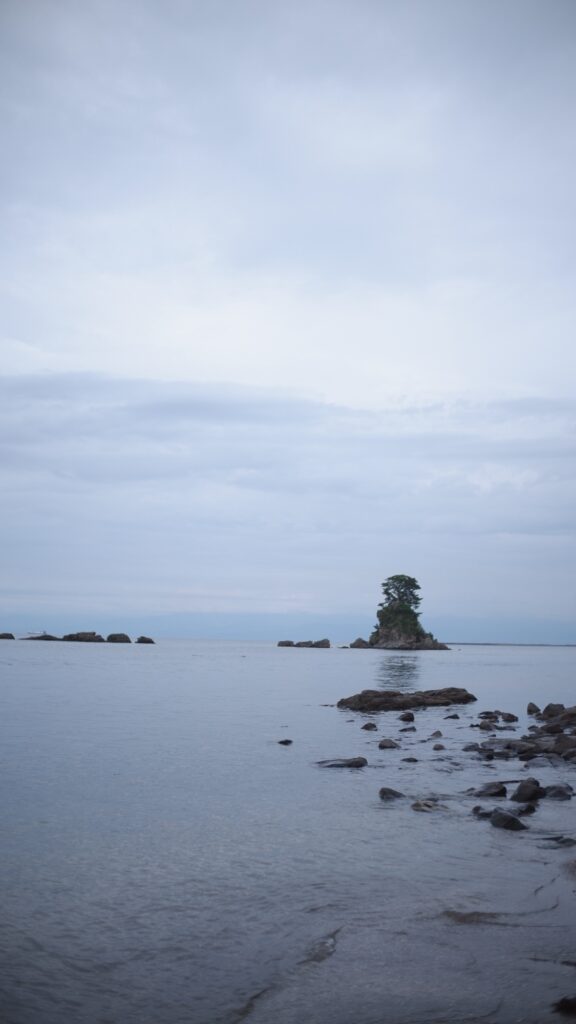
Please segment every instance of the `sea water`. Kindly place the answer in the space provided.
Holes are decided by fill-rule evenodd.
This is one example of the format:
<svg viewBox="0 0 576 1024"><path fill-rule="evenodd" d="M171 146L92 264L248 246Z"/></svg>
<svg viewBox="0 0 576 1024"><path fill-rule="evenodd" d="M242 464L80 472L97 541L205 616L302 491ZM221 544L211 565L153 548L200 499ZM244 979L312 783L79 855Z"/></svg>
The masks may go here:
<svg viewBox="0 0 576 1024"><path fill-rule="evenodd" d="M507 833L473 817L470 787L536 775L542 783L576 781L576 766L526 768L520 761L485 763L461 748L477 738L478 711L497 708L520 715L518 736L527 728L526 702L576 704L576 648L453 646L450 651L411 653L277 648L270 645L165 641L154 646L6 641L0 643L1 825L0 1018L3 1024L310 1024L405 1024L485 1020L501 1024L555 1020L550 1006L563 996L576 996L576 852L549 841L550 835L576 836L575 802L543 801L525 833ZM378 731L361 730L369 717L335 708L338 699L366 688L424 689L462 685L479 696L476 705L416 712L416 733L402 733L397 713L373 716ZM361 755L369 761L362 770L322 769L319 760ZM379 799L380 786L391 786L407 796L390 806ZM411 803L432 796L439 798L437 810L418 814ZM378 750L383 736L400 741L400 750ZM432 750L439 729L444 752Z"/></svg>

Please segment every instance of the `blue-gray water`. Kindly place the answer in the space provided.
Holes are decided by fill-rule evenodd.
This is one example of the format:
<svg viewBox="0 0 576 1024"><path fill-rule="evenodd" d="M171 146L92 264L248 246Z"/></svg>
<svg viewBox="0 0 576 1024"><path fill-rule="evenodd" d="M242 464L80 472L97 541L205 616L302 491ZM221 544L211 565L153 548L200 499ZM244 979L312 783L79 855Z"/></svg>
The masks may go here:
<svg viewBox="0 0 576 1024"><path fill-rule="evenodd" d="M473 818L467 788L488 780L519 778L528 773L520 763L485 765L461 749L478 735L469 726L482 708L518 712L524 729L526 701L576 703L576 648L453 647L452 651L403 654L370 651L285 649L225 643L165 642L154 647L6 642L0 644L2 835L0 935L2 1024L238 1024L405 1024L486 1020L499 1024L553 1020L549 1006L562 996L576 996L576 850L551 848L546 835L576 835L575 803L544 802L523 834L503 832ZM426 688L463 685L480 697L455 720L446 720L447 708L417 713L417 733L400 734L397 715L380 716L375 734L360 729L367 718L335 709L336 700L364 688ZM438 795L444 807L431 814L414 812L408 800L388 807L377 798L381 785L390 785L415 798ZM320 769L317 760L365 755L370 766L357 772ZM529 770L542 781L576 781L576 767ZM378 740L385 736L401 738L402 750L378 750ZM439 727L445 752L433 752L430 734Z"/></svg>

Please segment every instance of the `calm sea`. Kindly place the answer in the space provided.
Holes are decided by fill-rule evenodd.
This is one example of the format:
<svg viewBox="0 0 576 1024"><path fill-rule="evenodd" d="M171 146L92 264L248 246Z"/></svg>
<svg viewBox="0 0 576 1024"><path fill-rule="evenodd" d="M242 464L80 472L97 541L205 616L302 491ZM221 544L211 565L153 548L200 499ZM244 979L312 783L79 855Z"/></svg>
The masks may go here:
<svg viewBox="0 0 576 1024"><path fill-rule="evenodd" d="M550 1005L563 996L576 996L576 850L546 842L550 835L576 836L576 802L545 801L523 834L500 831L474 817L468 787L527 775L520 762L483 764L461 748L479 735L471 726L480 710L497 708L518 713L524 730L526 701L576 703L576 648L454 646L449 652L406 653L342 650L296 650L228 643L162 642L155 646L59 644L0 641L2 834L0 944L1 1024L357 1024L401 1024L484 1021L506 1024L556 1020ZM336 700L365 688L417 689L463 685L480 698L454 721L444 718L454 708L418 712L415 733L401 733L397 714L380 716L376 733L360 729L367 718L335 709ZM366 755L369 767L357 771L319 768L320 759ZM542 781L576 781L576 766L529 770ZM402 791L411 799L386 806L377 795L384 784ZM434 795L441 799L437 811L417 814L410 803ZM399 750L378 750L378 741L387 735L402 742ZM433 751L433 731L441 730L444 751Z"/></svg>

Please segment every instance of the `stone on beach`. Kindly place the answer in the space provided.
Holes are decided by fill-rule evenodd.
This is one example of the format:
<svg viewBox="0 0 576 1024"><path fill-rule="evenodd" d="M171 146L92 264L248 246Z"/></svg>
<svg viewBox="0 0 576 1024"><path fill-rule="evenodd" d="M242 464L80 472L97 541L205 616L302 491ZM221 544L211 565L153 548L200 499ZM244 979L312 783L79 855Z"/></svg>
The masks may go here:
<svg viewBox="0 0 576 1024"><path fill-rule="evenodd" d="M490 817L490 822L494 827L502 829L518 831L527 829L527 827L514 813L497 808L492 811Z"/></svg>

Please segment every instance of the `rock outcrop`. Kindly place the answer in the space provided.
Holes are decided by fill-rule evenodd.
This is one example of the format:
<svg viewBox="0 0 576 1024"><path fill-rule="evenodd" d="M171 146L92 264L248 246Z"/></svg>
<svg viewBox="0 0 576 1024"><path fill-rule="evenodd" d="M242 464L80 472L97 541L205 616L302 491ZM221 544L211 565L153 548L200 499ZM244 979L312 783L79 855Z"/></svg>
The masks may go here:
<svg viewBox="0 0 576 1024"><path fill-rule="evenodd" d="M104 642L104 638L99 634L93 631L83 631L74 633L67 634L62 637L62 641L81 642L100 643Z"/></svg>
<svg viewBox="0 0 576 1024"><path fill-rule="evenodd" d="M125 633L114 633L108 635L106 639L108 643L131 643L130 637Z"/></svg>
<svg viewBox="0 0 576 1024"><path fill-rule="evenodd" d="M9 640L14 640L15 638L14 634L7 632L3 632L5 633L0 633L0 639Z"/></svg>
<svg viewBox="0 0 576 1024"><path fill-rule="evenodd" d="M279 641L276 646L281 647L304 648L330 648L331 645L329 639L325 638L317 641L310 641L312 640L293 642L295 641L287 640Z"/></svg>
<svg viewBox="0 0 576 1024"><path fill-rule="evenodd" d="M137 644L155 644L155 641L151 638L147 636L139 636L136 641Z"/></svg>
<svg viewBox="0 0 576 1024"><path fill-rule="evenodd" d="M436 690L406 692L387 690L366 690L338 701L337 707L350 710L373 713L374 712L400 710L429 707L448 706L452 704L466 704L476 701L476 697L463 688L449 687Z"/></svg>

